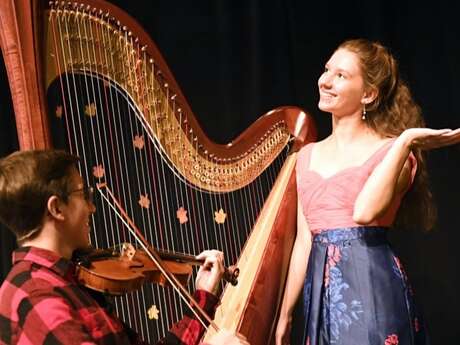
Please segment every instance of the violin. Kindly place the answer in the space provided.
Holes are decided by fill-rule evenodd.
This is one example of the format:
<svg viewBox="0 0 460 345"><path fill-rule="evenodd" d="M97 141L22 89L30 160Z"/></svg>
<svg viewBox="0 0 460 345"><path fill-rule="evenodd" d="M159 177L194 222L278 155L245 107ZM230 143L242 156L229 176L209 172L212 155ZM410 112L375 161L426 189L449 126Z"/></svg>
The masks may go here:
<svg viewBox="0 0 460 345"><path fill-rule="evenodd" d="M215 331L219 331L219 328L197 302L193 298L187 290L181 283L177 277L167 268L159 254L148 242L145 238L122 206L120 202L114 195L106 183L98 183L97 188L101 196L125 225L131 234L142 248L146 257L155 265L158 271L173 288L178 293L182 300L190 309L205 329L212 327ZM135 273L138 274L144 270L144 265L148 263L143 261L141 251L132 250L128 247L126 253L121 253L122 266L126 269L132 271L136 268L141 268L140 271ZM145 281L145 278L140 278L135 275L134 281L141 282ZM142 277L146 277L159 276L154 274L153 275L149 274L141 274ZM231 275L237 277L239 272L236 268ZM84 272L83 266L81 263L79 271ZM81 282L86 279L80 278ZM192 261L197 260L193 257ZM106 287L105 290L110 291Z"/></svg>
<svg viewBox="0 0 460 345"><path fill-rule="evenodd" d="M121 251L116 248L106 249L87 248L76 252L73 259L76 264L76 275L78 282L84 286L97 291L112 295L120 295L140 289L142 285L148 282L159 284L163 286L167 285L167 280L164 274L160 272L157 266L148 256L144 250L138 250L128 243L121 244ZM194 257L195 256L156 250L162 260L165 267L168 271L175 276L182 285L187 285L192 272L192 265L200 265L204 263L204 260L199 260ZM237 285L237 278L240 270L234 266L230 266L229 268L225 268L223 279L233 285Z"/></svg>

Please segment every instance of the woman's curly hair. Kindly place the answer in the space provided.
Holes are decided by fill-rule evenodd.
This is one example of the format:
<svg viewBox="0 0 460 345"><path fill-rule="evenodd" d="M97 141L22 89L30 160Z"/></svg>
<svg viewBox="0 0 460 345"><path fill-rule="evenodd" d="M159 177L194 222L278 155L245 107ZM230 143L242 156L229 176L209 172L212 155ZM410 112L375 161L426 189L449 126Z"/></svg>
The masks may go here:
<svg viewBox="0 0 460 345"><path fill-rule="evenodd" d="M345 49L357 55L359 59L364 81L366 87L373 89L377 92L377 96L370 104L366 105L366 121L369 127L379 134L385 137L395 137L399 135L406 129L416 127L426 127L419 107L415 102L406 83L400 78L397 62L387 48L377 42L373 42L363 39L354 39L343 42L337 49ZM416 148L413 152L417 160L418 165L417 172L412 187L403 199L396 220L395 225L407 228L420 228L428 230L433 227L436 217L436 208L433 202L433 198L428 185L428 177L424 152Z"/></svg>

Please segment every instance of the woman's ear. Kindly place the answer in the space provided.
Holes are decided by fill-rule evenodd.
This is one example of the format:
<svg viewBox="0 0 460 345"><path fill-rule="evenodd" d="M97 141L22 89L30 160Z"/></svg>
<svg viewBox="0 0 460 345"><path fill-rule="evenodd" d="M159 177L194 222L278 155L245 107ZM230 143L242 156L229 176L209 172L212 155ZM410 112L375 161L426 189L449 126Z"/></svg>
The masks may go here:
<svg viewBox="0 0 460 345"><path fill-rule="evenodd" d="M47 205L47 209L49 216L50 216L57 220L64 220L64 216L62 208L63 204L61 200L57 196L53 195L48 200Z"/></svg>
<svg viewBox="0 0 460 345"><path fill-rule="evenodd" d="M369 87L364 93L362 99L361 98L361 102L363 105L367 105L374 101L377 97L378 96L378 92L375 88L371 87Z"/></svg>

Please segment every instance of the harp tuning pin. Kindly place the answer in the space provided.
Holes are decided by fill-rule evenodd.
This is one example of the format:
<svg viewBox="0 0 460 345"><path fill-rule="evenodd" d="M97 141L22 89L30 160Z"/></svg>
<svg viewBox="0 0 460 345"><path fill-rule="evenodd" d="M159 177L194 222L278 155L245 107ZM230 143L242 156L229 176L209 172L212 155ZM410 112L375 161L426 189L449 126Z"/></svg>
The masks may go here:
<svg viewBox="0 0 460 345"><path fill-rule="evenodd" d="M177 94L175 94L170 97L171 100L175 100L175 99L177 96Z"/></svg>
<svg viewBox="0 0 460 345"><path fill-rule="evenodd" d="M154 62L153 58L150 58L149 61L150 64L153 64Z"/></svg>
<svg viewBox="0 0 460 345"><path fill-rule="evenodd" d="M193 140L195 142L197 142L198 138L196 137L194 137Z"/></svg>
<svg viewBox="0 0 460 345"><path fill-rule="evenodd" d="M176 109L178 110L177 111L180 113L182 113L182 109L180 107Z"/></svg>
<svg viewBox="0 0 460 345"><path fill-rule="evenodd" d="M167 84L166 82L164 85L165 88L168 88L169 86L168 82Z"/></svg>
<svg viewBox="0 0 460 345"><path fill-rule="evenodd" d="M146 51L147 49L147 45L145 45L141 47L141 51Z"/></svg>

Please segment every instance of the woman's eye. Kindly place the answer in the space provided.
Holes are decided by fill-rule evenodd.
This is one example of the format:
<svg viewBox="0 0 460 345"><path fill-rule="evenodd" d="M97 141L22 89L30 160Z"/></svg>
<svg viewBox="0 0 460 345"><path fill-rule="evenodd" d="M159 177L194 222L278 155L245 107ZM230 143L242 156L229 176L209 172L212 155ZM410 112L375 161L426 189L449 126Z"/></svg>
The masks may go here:
<svg viewBox="0 0 460 345"><path fill-rule="evenodd" d="M344 74L340 73L338 73L337 76L341 79L345 78Z"/></svg>

